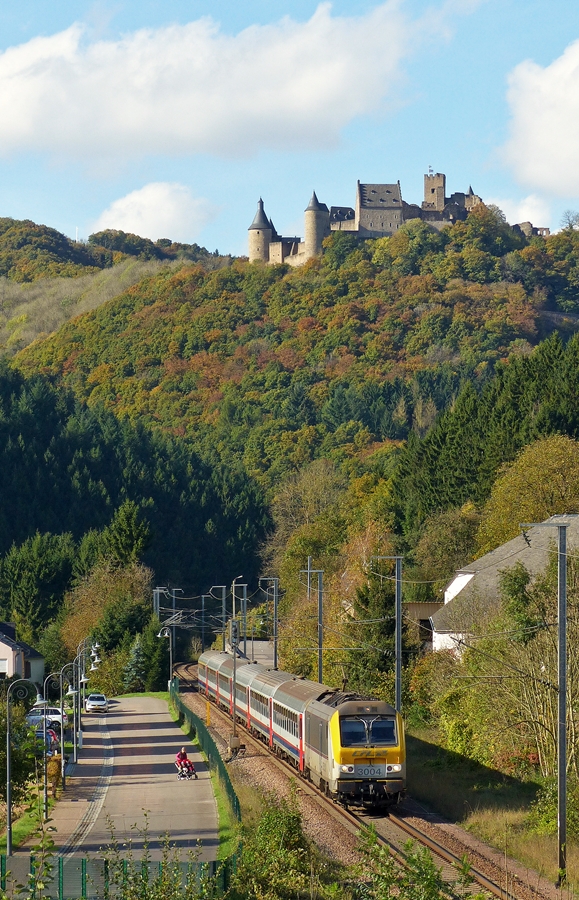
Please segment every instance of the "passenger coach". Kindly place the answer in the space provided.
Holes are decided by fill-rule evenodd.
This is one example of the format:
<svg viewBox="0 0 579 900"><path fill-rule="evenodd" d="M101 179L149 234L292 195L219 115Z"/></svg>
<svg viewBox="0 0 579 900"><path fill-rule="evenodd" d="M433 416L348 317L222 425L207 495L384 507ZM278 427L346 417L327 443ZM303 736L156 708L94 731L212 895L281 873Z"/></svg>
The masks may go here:
<svg viewBox="0 0 579 900"><path fill-rule="evenodd" d="M350 692L341 692L320 684L243 659L236 660L235 709L237 719L271 748L291 762L302 775L335 799L345 804L376 806L398 802L406 787L406 752L402 717L389 704ZM233 657L224 652L208 651L199 657L198 684L201 692L233 715Z"/></svg>

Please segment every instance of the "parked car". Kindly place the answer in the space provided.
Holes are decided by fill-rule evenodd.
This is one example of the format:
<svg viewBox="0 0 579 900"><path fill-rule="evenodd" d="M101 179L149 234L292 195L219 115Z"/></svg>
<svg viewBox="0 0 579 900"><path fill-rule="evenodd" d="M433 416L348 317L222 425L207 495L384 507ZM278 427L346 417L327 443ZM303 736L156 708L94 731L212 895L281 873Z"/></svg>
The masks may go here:
<svg viewBox="0 0 579 900"><path fill-rule="evenodd" d="M85 710L87 713L92 712L108 712L108 702L106 696L100 693L92 693L85 699Z"/></svg>
<svg viewBox="0 0 579 900"><path fill-rule="evenodd" d="M26 717L26 721L31 725L35 725L42 724L42 720L46 715L47 723L57 723L60 727L63 723L65 728L68 726L68 717L66 711L61 718L60 708L38 703L29 711Z"/></svg>

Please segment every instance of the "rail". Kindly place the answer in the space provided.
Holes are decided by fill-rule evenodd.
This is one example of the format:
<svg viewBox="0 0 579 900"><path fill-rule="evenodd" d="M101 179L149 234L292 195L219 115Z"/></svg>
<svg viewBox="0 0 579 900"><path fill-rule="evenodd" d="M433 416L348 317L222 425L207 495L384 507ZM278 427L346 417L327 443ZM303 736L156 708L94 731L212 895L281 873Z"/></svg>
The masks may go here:
<svg viewBox="0 0 579 900"><path fill-rule="evenodd" d="M405 821L402 817L390 812L385 821L399 829L421 845L425 846L444 864L454 870L464 862L461 858L415 826ZM343 820L351 828L362 829L369 825L366 817L345 809L327 798L324 793L314 786L311 782L300 779L300 788L317 799L319 803L332 811L334 816ZM514 900L519 895L514 885L507 890L473 866L470 871L474 884L501 900ZM291 777L299 776L297 770L279 756L271 752L264 743L253 737L241 722L237 723L244 729L244 741L270 757L273 764ZM377 837L379 842L389 846L391 853L400 865L405 865L404 853L398 849L378 830ZM520 884L525 896L543 897L543 895L529 885ZM229 721L229 715L216 704L212 702L212 708L224 721ZM188 677L193 683L193 677L187 672Z"/></svg>

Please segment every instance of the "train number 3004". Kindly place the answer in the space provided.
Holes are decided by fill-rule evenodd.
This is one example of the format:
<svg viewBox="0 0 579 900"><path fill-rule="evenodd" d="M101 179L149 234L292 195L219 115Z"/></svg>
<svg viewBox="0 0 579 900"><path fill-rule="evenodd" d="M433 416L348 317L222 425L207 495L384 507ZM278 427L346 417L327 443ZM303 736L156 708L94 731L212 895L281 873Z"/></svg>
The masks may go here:
<svg viewBox="0 0 579 900"><path fill-rule="evenodd" d="M362 777L385 777L384 766L379 766L356 765L355 768L355 775Z"/></svg>

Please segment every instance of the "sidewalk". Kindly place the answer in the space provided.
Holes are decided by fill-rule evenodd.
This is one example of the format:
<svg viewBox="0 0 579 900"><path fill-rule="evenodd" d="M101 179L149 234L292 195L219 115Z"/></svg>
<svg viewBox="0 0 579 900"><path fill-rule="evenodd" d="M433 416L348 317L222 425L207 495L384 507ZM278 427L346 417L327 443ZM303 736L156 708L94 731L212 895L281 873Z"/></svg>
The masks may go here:
<svg viewBox="0 0 579 900"><path fill-rule="evenodd" d="M105 747L104 734L109 732L105 726L101 728L98 718L83 715L83 746L78 755L78 762L74 764L71 757L66 769L66 790L60 792L60 796L50 812L50 826L56 829L51 835L59 852L66 847L71 837L78 829L93 799L102 774L105 757ZM14 856L28 855L31 847L36 841L36 837L31 837L21 847L14 851Z"/></svg>

